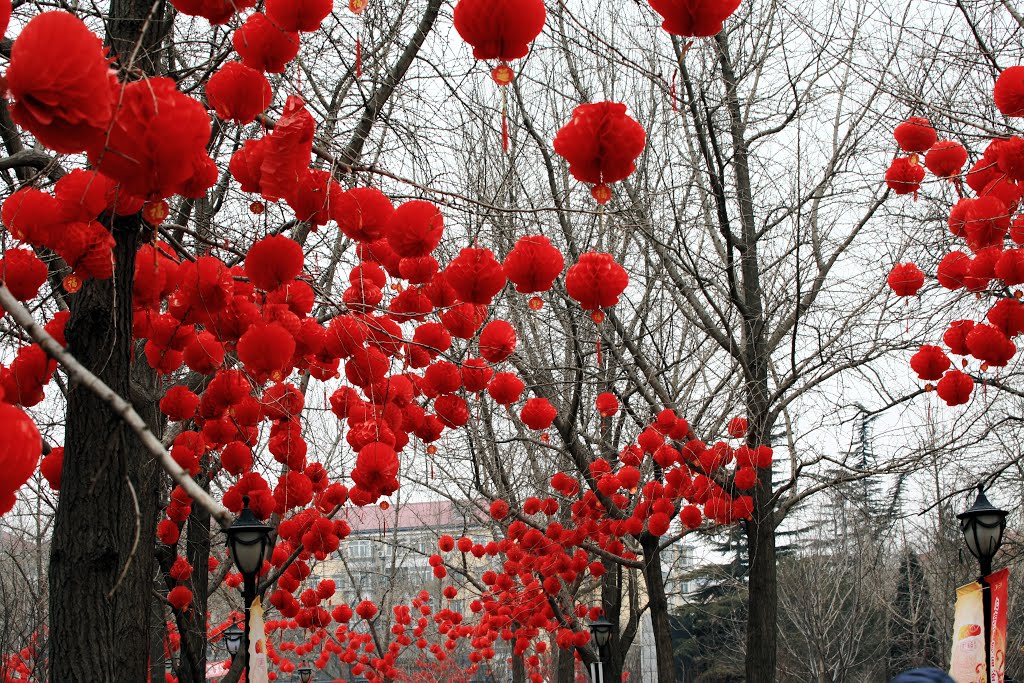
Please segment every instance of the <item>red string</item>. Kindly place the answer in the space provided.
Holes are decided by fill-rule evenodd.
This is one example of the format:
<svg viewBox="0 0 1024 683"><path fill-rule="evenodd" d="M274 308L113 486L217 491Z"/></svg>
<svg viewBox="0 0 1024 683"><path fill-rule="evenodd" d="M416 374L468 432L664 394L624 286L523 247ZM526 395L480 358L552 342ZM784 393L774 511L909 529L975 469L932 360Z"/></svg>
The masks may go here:
<svg viewBox="0 0 1024 683"><path fill-rule="evenodd" d="M507 117L507 112L503 107L501 124L502 128L502 147L504 152L508 154L509 148L509 137Z"/></svg>
<svg viewBox="0 0 1024 683"><path fill-rule="evenodd" d="M357 38L355 53L355 74L357 79L361 78L361 61L362 63L361 55L362 51L361 46L361 38Z"/></svg>

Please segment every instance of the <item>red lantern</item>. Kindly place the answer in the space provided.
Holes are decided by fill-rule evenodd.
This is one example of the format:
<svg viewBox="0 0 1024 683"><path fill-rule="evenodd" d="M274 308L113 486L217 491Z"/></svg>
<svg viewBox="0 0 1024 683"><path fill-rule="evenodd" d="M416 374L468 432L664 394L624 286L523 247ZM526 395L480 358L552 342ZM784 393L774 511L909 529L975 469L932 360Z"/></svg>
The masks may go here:
<svg viewBox="0 0 1024 683"><path fill-rule="evenodd" d="M1024 66L1012 66L1003 70L995 82L993 94L995 103L1001 113L1009 117L1017 117L1024 116Z"/></svg>
<svg viewBox="0 0 1024 683"><path fill-rule="evenodd" d="M598 412L601 416L606 418L611 417L617 414L619 410L619 404L618 400L614 394L609 392L603 392L598 395L596 399L596 407Z"/></svg>
<svg viewBox="0 0 1024 683"><path fill-rule="evenodd" d="M894 137L902 150L909 153L925 153L937 142L937 135L935 129L931 126L926 118L920 117L911 117L894 128Z"/></svg>
<svg viewBox="0 0 1024 683"><path fill-rule="evenodd" d="M517 338L515 330L506 320L493 320L484 327L480 334L479 343L480 355L491 363L499 363L510 357L517 347Z"/></svg>
<svg viewBox="0 0 1024 683"><path fill-rule="evenodd" d="M920 290L924 283L924 275L920 269L913 263L907 263L905 264L896 264L891 271L887 278L887 283L894 293L898 296L913 296Z"/></svg>
<svg viewBox="0 0 1024 683"><path fill-rule="evenodd" d="M102 140L114 113L113 89L116 85L116 77L109 67L101 40L78 18L68 12L52 11L35 15L19 33L12 46L9 66L5 75L7 88L14 100L10 113L15 122L33 134L43 144L60 153L79 153L89 149Z"/></svg>
<svg viewBox="0 0 1024 683"><path fill-rule="evenodd" d="M186 586L176 586L169 592L167 597L168 601L175 610L179 611L186 611L190 606L192 599L192 593Z"/></svg>
<svg viewBox="0 0 1024 683"><path fill-rule="evenodd" d="M958 142L947 140L942 140L935 143L927 153L925 157L925 166L930 172L939 177L950 177L958 175L961 171L968 158L967 150Z"/></svg>
<svg viewBox="0 0 1024 683"><path fill-rule="evenodd" d="M337 202L331 205L332 217L346 236L359 242L369 243L384 237L384 229L395 209L390 199L377 189L366 187L357 187L342 193Z"/></svg>
<svg viewBox="0 0 1024 683"><path fill-rule="evenodd" d="M286 197L289 205L295 213L296 220L302 221L310 224L315 232L317 227L330 221L331 205L340 200L342 190L329 171L321 169L306 169L299 172L298 181Z"/></svg>
<svg viewBox="0 0 1024 683"><path fill-rule="evenodd" d="M1016 352L1016 347L1000 329L985 323L980 323L975 325L967 336L966 343L971 355L989 365L995 367L1004 367Z"/></svg>
<svg viewBox="0 0 1024 683"><path fill-rule="evenodd" d="M645 147L645 133L643 127L628 115L624 104L611 102L600 102L593 104L584 104L576 107L569 122L558 131L553 142L554 150L568 161L571 174L581 182L596 184L599 188L627 177L636 169L635 161Z"/></svg>
<svg viewBox="0 0 1024 683"><path fill-rule="evenodd" d="M40 472L54 491L60 491L64 452L64 447L57 447L52 449L50 453L43 458L40 463Z"/></svg>
<svg viewBox="0 0 1024 683"><path fill-rule="evenodd" d="M266 14L281 30L291 32L311 32L319 30L321 22L331 13L332 5L332 0L267 0L265 7Z"/></svg>
<svg viewBox="0 0 1024 683"><path fill-rule="evenodd" d="M446 279L455 291L459 299L467 303L483 305L489 304L497 293L505 286L506 278L502 271L501 264L496 260L492 251L485 248L464 248L456 258L451 261L445 271Z"/></svg>
<svg viewBox="0 0 1024 683"><path fill-rule="evenodd" d="M397 207L390 217L385 227L386 243L401 257L420 257L429 255L439 244L443 233L443 217L437 206L424 200L410 200Z"/></svg>
<svg viewBox="0 0 1024 683"><path fill-rule="evenodd" d="M1013 298L1002 298L988 311L987 318L991 324L1001 331L1008 337L1016 336L1024 331L1024 305L1019 301Z"/></svg>
<svg viewBox="0 0 1024 683"><path fill-rule="evenodd" d="M4 252L3 257L0 261L0 277L11 293L18 300L24 302L34 298L45 281L48 273L46 266L35 254L32 250L9 248Z"/></svg>
<svg viewBox="0 0 1024 683"><path fill-rule="evenodd" d="M741 438L745 436L748 430L748 421L742 417L734 417L729 421L727 428L729 435L735 438Z"/></svg>
<svg viewBox="0 0 1024 683"><path fill-rule="evenodd" d="M488 393L497 404L504 405L510 405L518 401L525 387L524 383L514 373L502 372L495 375L488 386Z"/></svg>
<svg viewBox="0 0 1024 683"><path fill-rule="evenodd" d="M964 278L967 276L971 261L970 257L966 254L960 251L953 251L946 255L940 262L937 268L936 274L939 284L946 289L955 290L964 286Z"/></svg>
<svg viewBox="0 0 1024 683"><path fill-rule="evenodd" d="M974 385L972 378L966 374L958 370L949 370L937 384L936 389L939 396L950 406L955 406L965 404L969 401Z"/></svg>
<svg viewBox="0 0 1024 683"><path fill-rule="evenodd" d="M700 509L694 505L687 505L682 508L679 516L681 522L686 529L693 530L698 528L702 522L702 515Z"/></svg>
<svg viewBox="0 0 1024 683"><path fill-rule="evenodd" d="M520 417L524 424L531 429L537 431L544 430L551 426L557 414L556 410L547 399L537 397L529 399L524 406L520 413Z"/></svg>
<svg viewBox="0 0 1024 683"><path fill-rule="evenodd" d="M242 59L242 63L251 68L270 73L283 73L287 64L297 55L300 47L298 33L285 31L273 23L264 13L254 13L235 32L232 38L233 46Z"/></svg>
<svg viewBox="0 0 1024 683"><path fill-rule="evenodd" d="M270 378L276 381L282 381L290 370L292 357L295 349L294 337L280 324L275 322L267 324L256 324L249 328L238 341L237 350L239 359L252 374L259 378Z"/></svg>
<svg viewBox="0 0 1024 683"><path fill-rule="evenodd" d="M218 117L223 120L230 120L243 125L250 123L269 106L272 100L272 91L269 83L263 73L238 62L229 62L211 76L206 86L206 93L209 104L216 112Z"/></svg>
<svg viewBox="0 0 1024 683"><path fill-rule="evenodd" d="M661 28L672 34L685 37L708 37L716 35L722 30L724 21L736 11L740 4L740 0L649 0L650 6L664 18Z"/></svg>
<svg viewBox="0 0 1024 683"><path fill-rule="evenodd" d="M919 189L925 174L924 167L909 158L899 157L892 162L885 175L886 184L898 195L916 193Z"/></svg>
<svg viewBox="0 0 1024 683"><path fill-rule="evenodd" d="M290 196L299 182L307 175L315 130L315 122L307 110L303 99L295 95L288 97L282 115L275 126L273 133L266 137L266 147L260 169L260 194L269 201L275 201L280 198Z"/></svg>
<svg viewBox="0 0 1024 683"><path fill-rule="evenodd" d="M476 59L486 60L493 59L507 61L525 57L529 50L529 44L538 36L544 25L546 14L543 0L459 0L454 9L454 26L461 37L473 47L473 54Z"/></svg>
<svg viewBox="0 0 1024 683"><path fill-rule="evenodd" d="M42 450L42 441L35 424L22 410L6 402L0 402L0 515L7 513L15 503L15 494L36 470Z"/></svg>
<svg viewBox="0 0 1024 683"><path fill-rule="evenodd" d="M123 191L147 199L161 199L180 192L195 174L197 165L210 160L206 150L211 130L209 119L203 106L194 99L178 91L173 80L162 76L125 84L118 96L119 103L108 133L88 150L88 161L102 173L118 183ZM216 181L216 174L206 178L205 189Z"/></svg>
<svg viewBox="0 0 1024 683"><path fill-rule="evenodd" d="M937 346L931 345L922 345L917 353L911 357L910 366L922 381L932 381L939 380L945 371L951 366L951 362L944 352Z"/></svg>
<svg viewBox="0 0 1024 683"><path fill-rule="evenodd" d="M624 291L629 281L628 275L621 265L617 264L609 253L588 252L581 255L579 261L568 270L565 281L566 290L570 297L578 301L584 310L596 311L598 309L613 306L618 303L619 297Z"/></svg>
<svg viewBox="0 0 1024 683"><path fill-rule="evenodd" d="M506 257L503 266L505 276L515 285L518 292L523 293L545 292L550 289L555 279L561 273L564 266L564 260L560 251L544 236L524 236L519 239Z"/></svg>

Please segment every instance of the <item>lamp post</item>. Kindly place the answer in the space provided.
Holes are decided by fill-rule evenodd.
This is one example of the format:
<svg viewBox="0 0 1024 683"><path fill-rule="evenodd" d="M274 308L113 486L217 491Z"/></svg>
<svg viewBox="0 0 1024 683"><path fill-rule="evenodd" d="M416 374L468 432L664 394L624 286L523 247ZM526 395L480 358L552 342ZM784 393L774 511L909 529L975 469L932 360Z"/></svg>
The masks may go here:
<svg viewBox="0 0 1024 683"><path fill-rule="evenodd" d="M300 683L308 683L311 679L313 671L312 668L307 665L305 665L297 669L297 673L299 678Z"/></svg>
<svg viewBox="0 0 1024 683"><path fill-rule="evenodd" d="M222 637L225 647L233 660L239 651L244 635L243 630L236 625L238 624L233 624L223 631Z"/></svg>
<svg viewBox="0 0 1024 683"><path fill-rule="evenodd" d="M248 678L249 664L249 648L250 608L256 596L257 581L269 543L272 527L259 521L249 507L249 496L243 496L243 508L240 514L226 531L227 543L235 565L243 577L244 624L242 643L245 671Z"/></svg>
<svg viewBox="0 0 1024 683"><path fill-rule="evenodd" d="M991 681L991 632L991 593L986 577L992 572L992 559L1000 548L1006 524L1007 511L996 508L985 496L983 486L979 484L977 497L973 505L967 510L957 515L968 549L978 559L980 568L979 582L982 587L983 613L983 632L985 651L985 683Z"/></svg>
<svg viewBox="0 0 1024 683"><path fill-rule="evenodd" d="M597 619L592 620L589 626L591 633L598 650L598 660L592 664L592 669L591 673L592 683L605 683L604 669L605 653L611 638L612 630L614 626L602 613Z"/></svg>

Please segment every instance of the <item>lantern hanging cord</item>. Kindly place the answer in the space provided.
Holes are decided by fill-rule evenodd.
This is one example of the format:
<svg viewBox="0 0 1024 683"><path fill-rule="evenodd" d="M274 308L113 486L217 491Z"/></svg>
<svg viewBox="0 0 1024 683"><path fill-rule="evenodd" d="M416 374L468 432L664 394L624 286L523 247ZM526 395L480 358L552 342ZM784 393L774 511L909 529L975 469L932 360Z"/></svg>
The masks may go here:
<svg viewBox="0 0 1024 683"><path fill-rule="evenodd" d="M176 484L180 485L190 497L211 514L224 529L235 520L229 510L214 500L171 456L130 403L120 396L84 366L36 322L28 311L10 292L5 285L0 284L0 305L11 317L47 354L61 365L71 378L91 391L117 414L136 435L145 449L150 453Z"/></svg>
<svg viewBox="0 0 1024 683"><path fill-rule="evenodd" d="M501 98L501 124L502 146L504 154L508 154L509 150L508 106L507 86L500 86Z"/></svg>

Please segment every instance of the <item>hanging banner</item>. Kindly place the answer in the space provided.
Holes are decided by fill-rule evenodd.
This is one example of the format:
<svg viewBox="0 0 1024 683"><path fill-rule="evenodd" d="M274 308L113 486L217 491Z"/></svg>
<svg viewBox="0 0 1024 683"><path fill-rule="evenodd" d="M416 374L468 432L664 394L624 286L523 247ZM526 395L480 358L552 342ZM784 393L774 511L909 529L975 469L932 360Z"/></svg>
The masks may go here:
<svg viewBox="0 0 1024 683"><path fill-rule="evenodd" d="M990 683L1003 683L1005 676L1006 646L1007 632L1007 617L1006 610L1008 598L1008 569L1004 568L987 576L986 581L990 588L991 602L990 638L991 674Z"/></svg>
<svg viewBox="0 0 1024 683"><path fill-rule="evenodd" d="M249 654L249 669L246 683L269 683L269 672L266 643L266 639L262 608L260 599L258 596L251 606L249 624L250 629Z"/></svg>
<svg viewBox="0 0 1024 683"><path fill-rule="evenodd" d="M982 623L984 623L982 589L981 584L976 581L958 588L954 619L953 636L949 675L958 683L985 683L985 649Z"/></svg>

